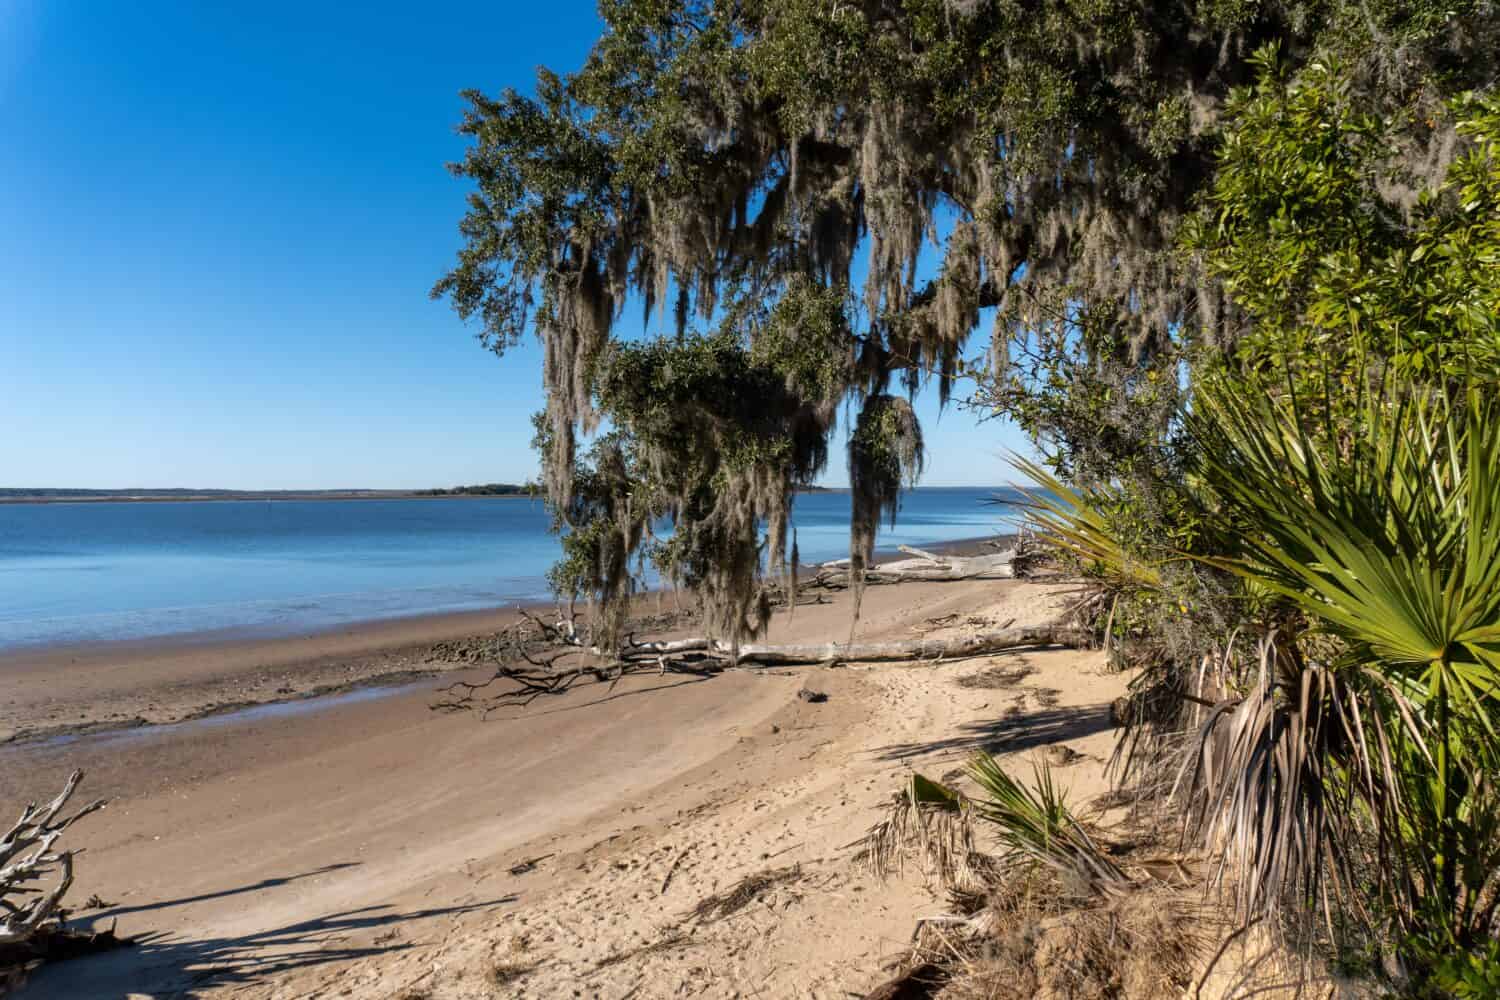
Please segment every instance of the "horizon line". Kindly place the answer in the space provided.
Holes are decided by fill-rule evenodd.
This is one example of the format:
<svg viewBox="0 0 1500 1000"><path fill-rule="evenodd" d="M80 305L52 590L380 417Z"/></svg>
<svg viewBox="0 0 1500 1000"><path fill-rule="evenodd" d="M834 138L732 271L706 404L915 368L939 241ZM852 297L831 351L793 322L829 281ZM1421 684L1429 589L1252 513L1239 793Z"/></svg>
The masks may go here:
<svg viewBox="0 0 1500 1000"><path fill-rule="evenodd" d="M37 494L51 494L55 495L93 493L131 494L195 493L412 493L435 489L455 489L488 486L509 486L524 490L530 483L493 482L489 483L459 483L448 486L279 487L256 487L164 486L100 487L0 486L0 495ZM912 487L905 487L903 491L914 489L1003 489L1026 488L1016 483L923 483ZM800 489L846 491L851 488L848 484L830 485L814 484Z"/></svg>

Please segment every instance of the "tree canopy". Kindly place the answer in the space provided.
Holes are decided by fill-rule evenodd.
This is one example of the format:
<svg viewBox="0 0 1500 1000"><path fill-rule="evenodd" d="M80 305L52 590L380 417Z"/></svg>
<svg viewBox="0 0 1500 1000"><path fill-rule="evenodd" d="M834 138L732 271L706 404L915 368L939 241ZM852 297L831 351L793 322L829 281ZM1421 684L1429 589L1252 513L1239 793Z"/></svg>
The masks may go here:
<svg viewBox="0 0 1500 1000"><path fill-rule="evenodd" d="M710 627L732 641L765 625L759 526L766 525L769 569L785 563L791 497L825 468L841 405L856 408L847 451L854 497L851 559L867 559L877 526L921 468L921 437L909 396L932 380L946 401L960 376L980 372L984 403L1018 416L1067 474L1106 476L1171 418L1181 384L1177 366L1192 351L1223 351L1244 336L1255 302L1225 296L1240 264L1222 257L1204 230L1232 231L1233 217L1202 223L1203 200L1221 172L1224 122L1257 113L1254 97L1235 98L1274 57L1288 74L1336 63L1353 122L1380 122L1382 203L1325 208L1347 222L1346 254L1381 236L1459 149L1446 101L1491 79L1500 33L1492 4L1331 0L1250 4L1235 0L1134 4L1105 0L602 0L603 31L583 66L569 73L540 70L535 95L470 93L461 129L471 145L455 172L473 183L456 265L435 287L502 354L531 330L543 341L547 411L538 436L549 499L573 539L571 584L611 605L629 591L630 561L647 553L703 597ZM671 310L672 333L643 341L617 332L623 309ZM664 514L676 522L671 542L650 546L650 523ZM1280 163L1236 182L1274 189ZM1326 169L1361 170L1339 143ZM603 417L613 430L583 453Z"/></svg>

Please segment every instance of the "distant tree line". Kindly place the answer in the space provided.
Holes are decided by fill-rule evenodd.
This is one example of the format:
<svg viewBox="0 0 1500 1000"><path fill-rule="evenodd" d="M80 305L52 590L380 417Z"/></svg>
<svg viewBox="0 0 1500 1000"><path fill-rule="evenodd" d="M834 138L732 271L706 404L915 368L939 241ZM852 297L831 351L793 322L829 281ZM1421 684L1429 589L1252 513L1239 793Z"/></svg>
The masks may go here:
<svg viewBox="0 0 1500 1000"><path fill-rule="evenodd" d="M426 496L501 496L528 495L535 492L534 484L488 483L490 484L464 485L446 489L439 488L417 491L417 495Z"/></svg>

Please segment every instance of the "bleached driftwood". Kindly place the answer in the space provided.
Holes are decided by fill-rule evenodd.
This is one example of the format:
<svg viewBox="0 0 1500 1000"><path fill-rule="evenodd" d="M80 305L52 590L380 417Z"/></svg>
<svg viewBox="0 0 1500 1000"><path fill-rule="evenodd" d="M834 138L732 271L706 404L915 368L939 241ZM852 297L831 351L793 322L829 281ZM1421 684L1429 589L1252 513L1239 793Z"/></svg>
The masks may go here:
<svg viewBox="0 0 1500 1000"><path fill-rule="evenodd" d="M612 685L628 673L674 673L709 676L731 668L846 662L892 662L953 659L1004 652L1011 649L1048 645L1079 646L1088 640L1080 631L1059 624L1002 630L943 639L925 638L885 642L797 644L746 642L735 648L728 643L702 636L675 639L638 641L629 635L617 650L607 651L590 644L569 619L552 624L523 611L552 650L539 656L518 644L511 649L517 662L498 662L491 677L478 682L456 681L447 687L434 709L490 711L507 705L523 705L543 695L560 694L589 679ZM904 580L1012 579L1015 549L979 556L945 556L902 545L899 550L910 557L866 570L867 582L883 583ZM824 563L808 586L847 586L849 560Z"/></svg>
<svg viewBox="0 0 1500 1000"><path fill-rule="evenodd" d="M990 632L944 639L927 638L881 642L794 644L742 643L739 650L741 664L779 665L861 661L906 661L963 657L1003 651L1024 646L1051 645L1076 645L1080 638L1076 630L1060 626L1048 625L1037 627L1011 628ZM700 637L675 640L626 644L621 651L622 659L668 655L690 652L710 653L727 657L733 652L729 644Z"/></svg>
<svg viewBox="0 0 1500 1000"><path fill-rule="evenodd" d="M584 651L575 646L566 647L547 659L524 654L525 665L499 664L488 679L475 683L460 680L443 689L446 697L433 706L443 710L479 710L485 712L509 705L524 705L544 695L560 694L589 679L612 684L630 673L681 673L707 677L731 668L817 664L821 663L937 661L992 654L1025 647L1083 645L1088 637L1072 627L1054 625L1014 628L942 639L928 637L886 642L800 644L742 643L736 660L730 645L703 636L658 642L626 643L615 659L604 664L564 665L564 660ZM492 685L503 686L492 694Z"/></svg>
<svg viewBox="0 0 1500 1000"><path fill-rule="evenodd" d="M775 644L747 643L740 646L740 665L792 665L837 662L891 662L951 659L996 653L1018 648L1051 645L1074 646L1082 642L1082 635L1075 629L1049 625L1037 627L1015 628L944 639L924 638L879 642L806 644ZM721 643L715 646L720 655L728 655L728 647Z"/></svg>
<svg viewBox="0 0 1500 1000"><path fill-rule="evenodd" d="M909 581L946 581L1014 578L1013 561L1016 553L1014 549L977 556L953 556L941 555L903 545L897 549L913 558L892 561L868 568L865 573L866 584L895 583ZM847 582L849 571L849 559L841 559L822 564L811 583L815 585L835 585Z"/></svg>
<svg viewBox="0 0 1500 1000"><path fill-rule="evenodd" d="M59 838L77 820L103 807L106 800L95 800L70 816L58 818L83 778L83 771L74 770L58 796L45 806L29 803L17 821L0 839L0 946L23 944L36 934L55 914L73 879L73 851L54 849ZM38 889L36 883L53 880L50 889Z"/></svg>

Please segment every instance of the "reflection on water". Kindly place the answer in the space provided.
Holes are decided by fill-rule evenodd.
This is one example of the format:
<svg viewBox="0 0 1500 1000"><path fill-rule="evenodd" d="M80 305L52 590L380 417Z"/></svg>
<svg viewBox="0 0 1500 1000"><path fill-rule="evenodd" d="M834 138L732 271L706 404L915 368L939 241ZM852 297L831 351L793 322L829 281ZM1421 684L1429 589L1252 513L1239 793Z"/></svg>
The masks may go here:
<svg viewBox="0 0 1500 1000"><path fill-rule="evenodd" d="M96 732L71 733L0 747L0 761L25 757L29 754L42 753L62 747L83 744L91 749L112 748L165 739L180 733L251 722L292 718L317 712L337 706L359 703L431 687L430 680L398 684L374 685L312 697L256 705L208 715L180 722L133 726Z"/></svg>

